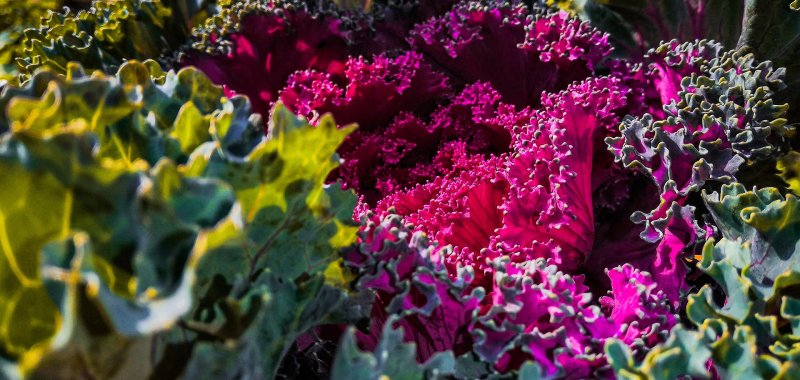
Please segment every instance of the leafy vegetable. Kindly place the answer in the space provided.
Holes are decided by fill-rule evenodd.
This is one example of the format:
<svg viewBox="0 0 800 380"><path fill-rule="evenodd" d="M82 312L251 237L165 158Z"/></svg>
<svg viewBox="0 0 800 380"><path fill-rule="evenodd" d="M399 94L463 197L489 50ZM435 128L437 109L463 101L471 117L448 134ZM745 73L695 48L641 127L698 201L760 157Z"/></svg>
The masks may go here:
<svg viewBox="0 0 800 380"><path fill-rule="evenodd" d="M26 78L44 66L59 74L67 73L69 61L78 61L87 70L99 69L112 75L127 60L158 59L166 63L173 58L174 52L185 44L194 25L207 14L207 0L119 0L105 1L93 0L91 8L75 12L68 8L62 12L49 12L37 27L26 30L24 34L24 54L18 61L21 72Z"/></svg>
<svg viewBox="0 0 800 380"><path fill-rule="evenodd" d="M798 268L795 263L798 235L795 231L798 225L795 215L800 208L794 195L781 196L775 188L756 189L747 192L741 184L723 185L720 193L705 194L704 197L724 237L717 243L712 239L705 244L699 268L714 280L715 286L706 286L690 296L687 315L697 329L676 328L667 342L653 349L639 365L631 357L624 345L614 342L607 344L606 349L618 374L626 378L651 378L664 379L687 375L708 378L713 372L724 378L788 378L797 371L797 348L800 344L795 326L797 300L793 295L792 287L797 284ZM725 295L725 303L719 303L719 294Z"/></svg>
<svg viewBox="0 0 800 380"><path fill-rule="evenodd" d="M659 261L676 278L681 279L686 272L679 258L683 250L707 234L695 219L693 207L687 205L690 196L702 188L736 181L741 168L779 156L787 147L786 104L774 104L775 93L783 88L784 69L773 70L769 62L757 63L751 55L732 51L707 61L699 60L701 73L694 73L682 80L677 98L664 106L664 117L659 120L648 114L640 118L627 117L620 127L623 136L605 139L617 159L627 167L639 169L653 179L659 188L660 200L658 207L649 212L635 212L631 219L646 226L640 237L651 242L660 242ZM675 300L684 285L677 282L671 291Z"/></svg>
<svg viewBox="0 0 800 380"><path fill-rule="evenodd" d="M26 28L37 26L40 18L46 15L47 11L54 10L64 2L57 0L40 0L36 1L20 0L5 0L0 3L0 79L15 83L17 79L18 71L15 59L24 57L23 33Z"/></svg>
<svg viewBox="0 0 800 380"><path fill-rule="evenodd" d="M0 198L0 378L379 379L800 378L800 318L797 198L800 188L797 49L800 2L787 0L509 0L280 0L88 0L7 2L0 15L0 179L5 186Z"/></svg>
<svg viewBox="0 0 800 380"><path fill-rule="evenodd" d="M4 316L2 341L4 353L19 359L21 374L48 377L71 377L87 373L100 377L119 376L141 378L163 370L163 360L190 373L201 361L227 352L223 340L240 339L243 345L256 338L266 357L244 365L248 370L271 374L292 340L286 329L293 325L297 335L331 311L343 294L325 283L325 270L338 259L338 249L350 245L355 235L350 217L356 198L336 187L323 187L323 181L335 166L334 151L351 129L338 129L328 116L313 130L279 105L273 113L271 138L261 136L259 119L249 117L249 103L242 97L227 98L201 74L193 69L164 73L153 63L124 63L116 77L85 76L79 66L72 66L66 79L45 71L35 75L25 88L7 88L1 97L8 106L1 149L4 180L24 184L2 194L4 278L2 307ZM172 336L187 329L198 352L180 363L171 362ZM249 314L241 317L229 309L241 303ZM34 203L40 212L28 212ZM153 358L146 352L161 352Z"/></svg>

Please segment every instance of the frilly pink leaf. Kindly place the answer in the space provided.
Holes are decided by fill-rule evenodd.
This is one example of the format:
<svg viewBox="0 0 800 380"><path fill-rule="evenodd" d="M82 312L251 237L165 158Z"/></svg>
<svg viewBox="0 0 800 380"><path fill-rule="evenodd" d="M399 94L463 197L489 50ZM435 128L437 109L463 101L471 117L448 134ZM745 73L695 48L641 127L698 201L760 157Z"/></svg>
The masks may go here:
<svg viewBox="0 0 800 380"><path fill-rule="evenodd" d="M547 376L562 378L608 378L612 375L605 371L606 360L602 349L607 339L614 338L623 341L635 349L650 347L662 341L677 319L662 293L655 290L656 286L648 274L626 265L607 271L611 284L610 295L600 299L600 307L594 303L582 276L571 276L558 270L556 266L539 259L516 264L503 257L494 262L495 272L492 290L470 328L474 338L474 350L482 359L495 364L501 372L516 368L526 360L533 360L540 365Z"/></svg>
<svg viewBox="0 0 800 380"><path fill-rule="evenodd" d="M399 216L393 215L380 219L371 214L363 220L358 247L345 254L345 265L355 270L358 277L356 281L359 288L373 290L376 295L372 310L371 325L368 332L358 334L360 345L373 349L388 314L399 315L398 324L403 326L406 340L417 344L418 361L423 362L435 353L449 350L468 351L471 346L471 337L466 328L482 296L481 290L468 291L467 286L471 279L469 268L462 268L453 280L446 271L443 260L449 248L436 246L423 233L410 231Z"/></svg>
<svg viewBox="0 0 800 380"><path fill-rule="evenodd" d="M522 107L537 103L541 92L564 89L571 82L582 79L590 75L596 63L611 51L606 36L593 30L586 24L564 13L548 14L538 9L530 10L519 2L481 1L470 1L457 4L449 13L417 25L411 32L409 39L410 44L447 70L457 83L488 82L501 94L506 102Z"/></svg>
<svg viewBox="0 0 800 380"><path fill-rule="evenodd" d="M442 74L435 72L419 53L407 52L392 58L385 55L378 55L369 60L361 57L351 58L346 62L343 77L311 70L297 72L289 77L286 88L281 91L280 98L287 107L294 112L305 115L315 112L319 115L330 112L340 125L358 123L360 130L373 130L379 127L384 127L400 112L415 112L424 114L431 111L436 101L441 99L449 90L446 78ZM339 86L336 82L344 82L345 86Z"/></svg>

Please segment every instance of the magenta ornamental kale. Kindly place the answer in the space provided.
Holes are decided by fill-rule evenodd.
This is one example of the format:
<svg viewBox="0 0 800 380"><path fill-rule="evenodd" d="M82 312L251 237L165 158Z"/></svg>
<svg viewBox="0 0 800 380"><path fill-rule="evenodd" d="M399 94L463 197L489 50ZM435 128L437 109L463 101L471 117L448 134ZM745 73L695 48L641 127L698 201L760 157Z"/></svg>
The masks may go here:
<svg viewBox="0 0 800 380"><path fill-rule="evenodd" d="M377 3L374 13L268 5L238 15L241 24L234 30L208 34L206 42L224 53L190 52L183 63L197 65L231 93L248 94L261 112L277 99L313 124L329 112L341 126L354 122L360 126L338 149L342 165L329 177L361 197L354 216L363 220L359 246L346 254L344 264L355 276L353 290L374 292L369 323L343 339L375 354L386 347L381 337L401 335L415 344L418 363L439 362L444 351L458 355L456 373L465 361L473 369L490 362L488 373L522 371L530 361L545 376L577 377L612 377L603 348L609 338L626 344L640 359L648 348L661 342L677 320L674 314L684 301L694 248L715 230L697 219L704 206L688 198L708 181L730 182L746 160L775 156L785 144L784 106L772 104L783 72L742 53L724 53L716 42L666 43L631 62L614 59L608 35L569 15L517 3L486 0L460 2L447 11L419 4L417 16L392 24L393 17L415 9ZM350 346L353 361L362 356Z"/></svg>
<svg viewBox="0 0 800 380"><path fill-rule="evenodd" d="M370 220L365 216L358 247L345 255L345 265L356 269L358 287L375 291L376 295L371 314L371 325L368 334L359 333L359 342L365 347L374 348L384 323L389 315L400 315L396 323L404 327L407 340L417 342L419 361L425 361L436 353L451 350L466 352L471 346L471 336L466 328L469 324L474 310L483 296L481 288L469 290L470 274L468 270L461 271L455 279L451 279L444 265L444 256L448 253L449 247L436 246L421 232L414 233L402 224L402 219L396 215L389 216L381 220L372 214Z"/></svg>
<svg viewBox="0 0 800 380"><path fill-rule="evenodd" d="M410 231L396 214L381 219L370 213L369 220L365 217L358 247L345 255L346 265L356 269L358 288L375 290L376 296L371 313L371 325L366 333L358 333L357 338L363 348L375 349L385 322L402 327L407 341L417 343L417 359L423 363L438 353L451 350L457 355L476 356L503 372L515 369L526 360L535 360L546 375L584 378L593 374L602 375L606 360L602 350L606 340L614 338L636 349L646 348L660 342L676 320L663 293L655 291L655 285L649 275L625 264L607 272L612 285L608 295L594 302L582 276L569 276L542 258L514 264L508 257L498 258L491 265L495 272L487 293L470 283L472 274L470 268L460 268L454 275L448 274L445 263L450 248L432 245L424 234ZM391 315L400 317L387 322Z"/></svg>
<svg viewBox="0 0 800 380"><path fill-rule="evenodd" d="M612 375L601 368L607 363L602 349L607 339L614 338L622 341L635 349L646 348L662 341L668 331L678 320L672 313L663 293L654 291L655 285L650 277L627 264L608 271L611 282L610 295L600 298L600 307L592 302L592 296L582 277L564 274L540 258L516 265L504 257L493 262L496 269L491 301L475 318L470 328L475 338L475 352L486 361L493 363L502 371L517 367L522 360L532 359L541 366L545 375L571 378L606 377Z"/></svg>
<svg viewBox="0 0 800 380"><path fill-rule="evenodd" d="M278 92L284 87L289 76L298 69L315 69L334 74L343 74L346 61L352 50L348 48L349 35L342 25L340 20L332 15L317 15L303 9L284 11L273 3L251 13L243 14L236 32L223 36L218 32L209 32L206 37L211 45L223 37L229 41L228 49L217 48L218 54L210 55L200 51L188 52L182 64L196 66L208 75L212 81L230 91L247 95L253 103L254 111L264 114L268 113L272 103L278 99Z"/></svg>
<svg viewBox="0 0 800 380"><path fill-rule="evenodd" d="M674 301L685 288L686 267L681 261L686 249L713 233L713 227L696 220L695 207L689 204L690 198L704 188L732 182L758 167L758 163L780 156L787 146L786 104L774 104L775 93L784 87L782 80L785 69L773 70L770 62L757 62L751 54L728 52L715 57L708 55L717 48L703 41L678 46L673 57L667 56L664 61L670 65L667 69L658 68L661 78L668 78L670 71L693 72L682 80L679 88L668 89L661 82L662 94L668 91L661 118L646 114L639 118L627 116L621 126L622 136L607 138L607 142L616 159L627 167L636 168L649 176L658 187L661 202L651 211L636 211L631 219L646 226L641 236L644 240L659 243L655 265L657 277L662 276L665 290ZM676 46L671 43L658 50Z"/></svg>
<svg viewBox="0 0 800 380"><path fill-rule="evenodd" d="M474 266L477 280L485 278L490 282L492 270L491 260L505 255L517 263L539 258L551 259L563 269L573 271L580 270L596 242L594 235L595 222L593 194L605 194L608 187L629 180L622 171L612 165L594 165L603 161L605 149L602 139L613 133L621 114L627 113L627 95L631 90L617 77L599 77L569 86L566 91L542 97L542 109L515 111L509 106L501 106L488 118L481 113L485 110L476 107L471 110L484 120L491 120L504 126L511 137L508 152L493 154L461 154L449 173L405 191L395 193L380 202L377 208L379 213L392 207L408 221L435 237L440 243L454 245L455 252L446 258L451 268L461 265ZM639 244L638 238L634 237L632 244Z"/></svg>
<svg viewBox="0 0 800 380"><path fill-rule="evenodd" d="M800 0L39 0L41 8L65 10L20 21L22 0L0 0L0 41L0 78L0 251L0 379L52 378L325 379L340 380L417 379L800 379L800 185L800 107L789 108L800 101Z"/></svg>
<svg viewBox="0 0 800 380"><path fill-rule="evenodd" d="M409 40L413 48L422 52L451 75L460 83L487 81L503 96L506 102L519 106L529 105L538 101L541 91L565 88L567 84L590 75L596 63L611 51L605 35L592 29L586 24L564 13L550 14L531 12L523 5L512 2L487 1L483 2L462 2L446 14L417 25L411 32Z"/></svg>
<svg viewBox="0 0 800 380"><path fill-rule="evenodd" d="M295 113L304 114L315 112L320 114L330 112L341 117L344 123L358 122L361 130L371 130L387 124L391 121L391 117L402 111L411 111L430 112L435 101L440 99L449 89L446 78L441 73L434 71L419 53L407 52L392 59L384 55L375 56L370 62L363 58L350 58L346 63L343 77L312 70L297 72L289 77L286 88L280 92L280 100L294 108ZM341 87L335 83L343 80L346 84ZM376 99L380 99L380 104L375 104Z"/></svg>

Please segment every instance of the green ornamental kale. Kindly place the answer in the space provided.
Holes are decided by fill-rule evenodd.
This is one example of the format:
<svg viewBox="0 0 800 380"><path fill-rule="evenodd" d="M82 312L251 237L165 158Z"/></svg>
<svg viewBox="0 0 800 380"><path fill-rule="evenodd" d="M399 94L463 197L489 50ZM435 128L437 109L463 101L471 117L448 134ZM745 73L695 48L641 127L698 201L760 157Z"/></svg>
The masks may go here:
<svg viewBox="0 0 800 380"><path fill-rule="evenodd" d="M451 350L437 354L422 364L417 362L416 344L403 342L403 327L393 328L396 317L390 316L384 326L379 343L373 352L362 352L358 347L353 326L346 331L334 362L331 377L335 379L369 380L377 378L384 379L401 379L408 380L436 378L444 378L455 373L455 359Z"/></svg>
<svg viewBox="0 0 800 380"><path fill-rule="evenodd" d="M776 67L786 67L788 90L780 93L780 100L794 104L800 101L800 92L794 90L800 79L800 1L793 0L565 0L557 2L560 7L572 10L592 22L593 26L610 34L619 55L634 57L665 41L676 39L683 41L706 39L718 41L727 49L738 49L753 53L756 59L762 61L772 61ZM788 119L792 122L800 120L799 110L791 109Z"/></svg>
<svg viewBox="0 0 800 380"><path fill-rule="evenodd" d="M88 70L101 70L112 75L127 60L159 59L163 63L169 63L180 48L187 43L193 26L205 19L213 8L209 5L212 1L204 0L94 0L90 9L75 12L69 9L59 12L49 12L37 27L25 30L23 39L24 53L17 61L22 79L27 79L40 68L45 67L62 74L66 72L68 61L78 61Z"/></svg>
<svg viewBox="0 0 800 380"><path fill-rule="evenodd" d="M356 197L335 185L323 186L326 176L339 164L334 150L354 128L338 128L328 115L313 129L278 104L273 111L270 137L264 136L259 118L251 116L249 102L243 97L228 98L195 69L164 73L154 61L123 63L116 76L86 75L80 66L69 64L65 78L45 69L33 76L24 88L7 87L0 96L7 111L0 120L0 178L9 185L0 196L0 311L0 372L8 377L67 378L147 378L153 374L219 377L232 366L250 373L271 374L296 336L330 315L346 295L338 284L344 282L338 269L339 249L354 242L356 229L351 219ZM220 361L233 353L236 361ZM247 349L252 355L237 355Z"/></svg>
<svg viewBox="0 0 800 380"><path fill-rule="evenodd" d="M18 74L16 60L24 55L23 33L25 29L37 26L41 17L46 16L48 11L55 10L65 2L59 0L1 0L0 5L0 80L4 80L14 83Z"/></svg>
<svg viewBox="0 0 800 380"><path fill-rule="evenodd" d="M795 378L800 372L800 301L795 294L800 280L800 204L794 195L783 196L774 188L746 190L741 184L723 185L719 193L703 194L705 201L723 235L718 242L711 238L704 247L698 268L713 279L714 286L707 285L688 297L687 315L694 327L676 326L667 342L653 349L638 364L626 347L618 342L607 343L606 350L618 376L633 379L673 379L679 376L710 378L713 372L723 378L767 378L784 379Z"/></svg>

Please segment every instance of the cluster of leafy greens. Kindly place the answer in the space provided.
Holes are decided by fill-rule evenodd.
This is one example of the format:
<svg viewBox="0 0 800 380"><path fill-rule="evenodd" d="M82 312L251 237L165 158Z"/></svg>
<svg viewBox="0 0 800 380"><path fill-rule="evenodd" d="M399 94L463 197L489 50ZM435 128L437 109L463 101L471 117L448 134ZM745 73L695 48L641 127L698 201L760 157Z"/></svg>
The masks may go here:
<svg viewBox="0 0 800 380"><path fill-rule="evenodd" d="M800 3L789 0L461 0L322 1L300 0L122 0L8 2L0 14L2 79L0 101L0 219L0 378L374 379L795 378L800 374L800 141L794 127L800 120Z"/></svg>
<svg viewBox="0 0 800 380"><path fill-rule="evenodd" d="M62 1L56 0L39 0L35 1L21 0L5 0L0 3L0 80L15 82L18 76L17 59L24 57L23 40L24 30L38 25L40 18L46 15L48 11L55 10L62 5Z"/></svg>
<svg viewBox="0 0 800 380"><path fill-rule="evenodd" d="M70 64L66 77L42 70L21 88L7 87L0 98L7 111L3 116L0 161L4 183L15 183L2 193L0 221L2 260L2 350L6 358L17 360L18 366L5 367L9 374L53 378L96 377L146 378L155 374L199 373L211 378L244 370L270 377L294 336L335 310L343 295L332 274L326 284L325 270L335 270L339 249L354 242L355 225L350 219L356 197L336 186L322 187L326 176L338 163L334 151L351 129L338 129L328 116L313 129L277 104L272 113L270 138L263 135L259 117L251 117L249 101L242 97L228 98L197 69L163 72L154 61L123 63L116 76L87 75L80 66ZM254 362L223 360L228 355L250 355ZM220 367L224 362L237 368Z"/></svg>
<svg viewBox="0 0 800 380"><path fill-rule="evenodd" d="M20 74L26 79L39 69L45 67L57 73L64 74L70 61L80 62L86 70L100 70L113 75L126 60L156 59L168 65L182 46L186 44L192 28L202 22L212 10L214 1L204 0L112 0L107 1L93 1L90 8L81 10L75 7L66 7L60 11L52 11L42 16L41 21L33 24L33 28L25 30L21 43L23 48L18 60Z"/></svg>
<svg viewBox="0 0 800 380"><path fill-rule="evenodd" d="M795 195L782 195L774 188L746 190L741 184L724 185L719 193L702 194L715 221L723 232L720 240L709 239L705 245L698 268L713 279L713 285L706 285L688 298L687 315L695 329L676 327L668 341L650 351L640 363L634 360L626 347L618 342L610 342L606 348L619 377L635 379L645 378L670 379L683 376L709 377L713 374L722 378L793 378L800 374L798 355L800 351L800 301L797 297L796 287L800 280L797 252L800 203Z"/></svg>

